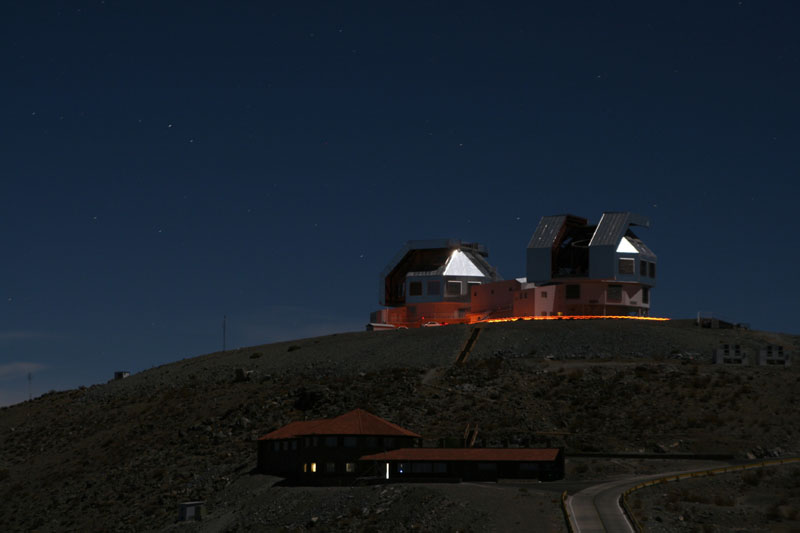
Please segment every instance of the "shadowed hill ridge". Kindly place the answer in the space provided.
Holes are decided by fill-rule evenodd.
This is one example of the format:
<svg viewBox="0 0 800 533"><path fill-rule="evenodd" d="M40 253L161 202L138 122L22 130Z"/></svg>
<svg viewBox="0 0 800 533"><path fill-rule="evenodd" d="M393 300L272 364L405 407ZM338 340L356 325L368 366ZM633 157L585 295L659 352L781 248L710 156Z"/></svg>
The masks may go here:
<svg viewBox="0 0 800 533"><path fill-rule="evenodd" d="M187 359L141 372L119 382L56 393L0 410L0 530L38 529L42 531L164 529L173 524L177 502L205 499L214 513L226 508L226 492L246 477L255 464L255 439L291 421L332 418L359 407L430 439L459 436L467 423L479 423L482 445L565 446L568 451L649 451L733 453L800 453L800 421L794 392L800 380L798 368L724 368L710 365L711 353L721 341L740 344L752 354L764 342L778 343L797 353L799 337L752 331L699 329L686 322L566 321L562 322L520 322L486 325L464 366L453 364L471 332L469 325L401 331L349 333L246 348ZM234 512L237 528L258 528L256 510ZM279 512L271 520L284 520Z"/></svg>

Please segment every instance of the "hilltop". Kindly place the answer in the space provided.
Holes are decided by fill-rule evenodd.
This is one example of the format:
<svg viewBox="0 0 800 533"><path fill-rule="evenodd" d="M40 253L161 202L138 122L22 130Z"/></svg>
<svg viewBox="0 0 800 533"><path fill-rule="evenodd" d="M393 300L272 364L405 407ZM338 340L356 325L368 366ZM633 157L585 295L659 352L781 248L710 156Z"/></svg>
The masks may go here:
<svg viewBox="0 0 800 533"><path fill-rule="evenodd" d="M564 446L570 452L730 453L739 457L800 453L800 412L794 392L800 379L799 368L721 367L710 364L712 352L720 342L736 343L752 353L767 341L800 353L799 336L740 330L700 329L687 320L661 323L632 321L507 322L485 326L465 365L453 365L472 329L463 325L396 331L340 334L213 353L157 367L108 384L55 393L0 410L0 530L160 530L172 528L178 501L208 500L210 518L227 517L216 525L222 530L259 527L259 523L306 528L313 514L333 528L375 527L387 531L397 526L397 517L422 526L483 529L501 518L475 504L465 508L463 499L427 487L353 488L347 493L309 491L290 493L288 488L269 488L275 479L255 475L255 438L294 419L332 417L358 406L425 436L431 446L439 438L461 436L467 423L480 425L479 442L485 445ZM547 497L522 494L542 507L542 519L558 531L558 506ZM568 469L568 477L600 477L615 467L598 461L585 469ZM435 515L448 522L430 522Z"/></svg>

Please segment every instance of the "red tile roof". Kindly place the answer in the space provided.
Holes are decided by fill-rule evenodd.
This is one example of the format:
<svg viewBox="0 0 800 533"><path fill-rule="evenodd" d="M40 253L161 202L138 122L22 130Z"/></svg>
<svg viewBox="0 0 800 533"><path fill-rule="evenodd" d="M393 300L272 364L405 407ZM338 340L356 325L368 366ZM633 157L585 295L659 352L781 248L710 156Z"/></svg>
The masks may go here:
<svg viewBox="0 0 800 533"><path fill-rule="evenodd" d="M392 461L520 461L524 462L553 461L558 457L559 449L506 448L505 448L405 448L364 456L359 460Z"/></svg>
<svg viewBox="0 0 800 533"><path fill-rule="evenodd" d="M316 419L318 420L304 421L294 421L259 438L259 440L292 438L301 435L308 435L311 428L325 421L324 419Z"/></svg>
<svg viewBox="0 0 800 533"><path fill-rule="evenodd" d="M400 436L422 438L419 435L361 409L356 409L334 418L309 421L301 421L293 422L263 436L258 440L268 440L290 438L309 435L364 435L387 436Z"/></svg>

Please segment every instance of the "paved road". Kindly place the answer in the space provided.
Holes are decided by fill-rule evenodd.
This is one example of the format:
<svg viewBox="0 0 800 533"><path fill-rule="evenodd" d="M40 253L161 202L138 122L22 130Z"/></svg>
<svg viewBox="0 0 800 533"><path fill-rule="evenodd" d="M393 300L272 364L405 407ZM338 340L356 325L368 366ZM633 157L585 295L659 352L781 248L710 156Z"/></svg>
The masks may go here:
<svg viewBox="0 0 800 533"><path fill-rule="evenodd" d="M619 504L619 498L624 490L646 480L659 478L683 473L694 472L723 466L718 462L705 465L701 464L690 470L627 478L605 482L585 488L570 496L567 505L576 525L577 533L635 533Z"/></svg>

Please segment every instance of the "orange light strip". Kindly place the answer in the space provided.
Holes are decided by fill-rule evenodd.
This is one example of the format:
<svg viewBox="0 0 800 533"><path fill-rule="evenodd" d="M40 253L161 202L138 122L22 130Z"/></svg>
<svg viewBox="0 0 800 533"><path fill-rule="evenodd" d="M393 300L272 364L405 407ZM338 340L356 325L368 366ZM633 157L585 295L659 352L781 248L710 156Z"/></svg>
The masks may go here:
<svg viewBox="0 0 800 533"><path fill-rule="evenodd" d="M659 321L669 321L669 318L653 317L627 316L606 316L600 315L596 316L590 315L569 315L565 316L532 316L514 317L479 320L476 322L487 323L509 322L521 320L527 321L530 320L587 320L610 319L640 320Z"/></svg>

